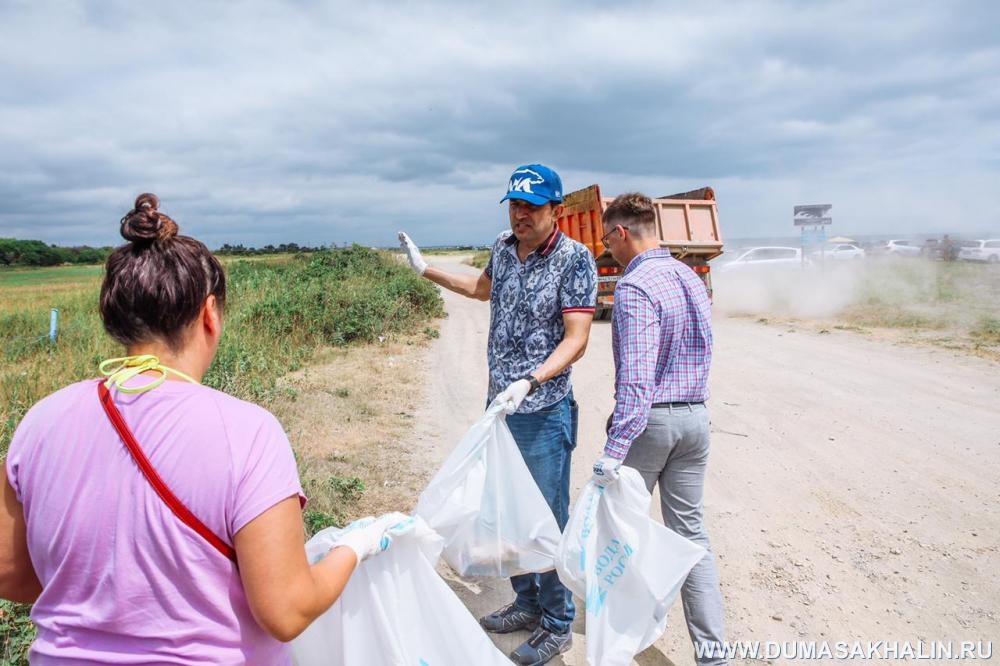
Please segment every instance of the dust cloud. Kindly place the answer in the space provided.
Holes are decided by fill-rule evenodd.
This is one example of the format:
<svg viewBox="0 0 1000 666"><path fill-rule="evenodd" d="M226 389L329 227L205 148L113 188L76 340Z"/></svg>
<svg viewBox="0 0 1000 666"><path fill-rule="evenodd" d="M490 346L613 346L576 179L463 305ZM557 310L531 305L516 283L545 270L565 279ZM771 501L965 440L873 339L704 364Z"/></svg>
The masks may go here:
<svg viewBox="0 0 1000 666"><path fill-rule="evenodd" d="M919 259L885 258L869 258L862 260L816 263L809 266L757 266L744 270L730 271L713 271L714 310L722 314L796 317L801 318L835 318L850 309L865 308L900 308L909 311L920 311L942 300L961 300L974 295L962 293L974 289L943 274L950 265Z"/></svg>

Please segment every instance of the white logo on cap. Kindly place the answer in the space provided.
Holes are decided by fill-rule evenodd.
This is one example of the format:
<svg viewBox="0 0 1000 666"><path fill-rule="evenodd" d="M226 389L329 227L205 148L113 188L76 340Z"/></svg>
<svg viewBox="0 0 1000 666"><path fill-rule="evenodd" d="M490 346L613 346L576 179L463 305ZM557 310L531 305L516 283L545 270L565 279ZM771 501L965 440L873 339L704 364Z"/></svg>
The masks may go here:
<svg viewBox="0 0 1000 666"><path fill-rule="evenodd" d="M530 185L544 183L545 179L538 173L530 169L520 169L515 171L510 180L508 192L521 192L534 194ZM519 178L518 174L527 174Z"/></svg>

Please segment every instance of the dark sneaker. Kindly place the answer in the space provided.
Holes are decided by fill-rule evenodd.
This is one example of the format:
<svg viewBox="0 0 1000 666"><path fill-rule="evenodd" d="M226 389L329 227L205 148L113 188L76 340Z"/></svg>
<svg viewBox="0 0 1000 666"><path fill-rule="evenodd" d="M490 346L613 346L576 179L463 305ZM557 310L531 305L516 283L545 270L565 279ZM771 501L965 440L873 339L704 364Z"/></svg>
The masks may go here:
<svg viewBox="0 0 1000 666"><path fill-rule="evenodd" d="M495 633L508 633L520 630L535 630L539 625L541 616L517 608L513 603L481 618L480 623L485 630Z"/></svg>
<svg viewBox="0 0 1000 666"><path fill-rule="evenodd" d="M569 650L572 644L572 634L569 630L564 634L557 634L540 627L534 631L530 638L509 655L513 662L522 666L540 666L546 663L554 657Z"/></svg>

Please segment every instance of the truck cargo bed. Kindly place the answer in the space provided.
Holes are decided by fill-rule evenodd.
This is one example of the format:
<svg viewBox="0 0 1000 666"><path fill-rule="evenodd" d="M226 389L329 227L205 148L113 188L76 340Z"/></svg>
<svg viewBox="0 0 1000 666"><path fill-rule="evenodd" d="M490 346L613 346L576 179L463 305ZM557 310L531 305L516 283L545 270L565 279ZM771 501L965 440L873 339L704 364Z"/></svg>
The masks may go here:
<svg viewBox="0 0 1000 666"><path fill-rule="evenodd" d="M719 229L717 207L714 191L710 186L651 200L656 213L656 228L660 246L669 248L672 255L692 268L703 280L711 297L712 291L709 261L723 253L723 245ZM613 295L621 270L601 241L603 235L602 214L614 198L601 196L600 186L596 184L565 195L562 214L557 221L560 230L589 248L595 258L598 271L597 318L607 318L613 306Z"/></svg>
<svg viewBox="0 0 1000 666"><path fill-rule="evenodd" d="M657 230L661 246L670 248L678 258L696 253L707 261L721 254L723 246L719 230L716 202L711 188L703 188L690 192L653 199L657 220ZM596 257L600 257L606 249L600 240L603 235L601 219L604 211L613 198L601 196L599 185L595 185L567 194L563 202L564 212L557 222L563 232L587 246ZM694 194L712 198L695 198Z"/></svg>

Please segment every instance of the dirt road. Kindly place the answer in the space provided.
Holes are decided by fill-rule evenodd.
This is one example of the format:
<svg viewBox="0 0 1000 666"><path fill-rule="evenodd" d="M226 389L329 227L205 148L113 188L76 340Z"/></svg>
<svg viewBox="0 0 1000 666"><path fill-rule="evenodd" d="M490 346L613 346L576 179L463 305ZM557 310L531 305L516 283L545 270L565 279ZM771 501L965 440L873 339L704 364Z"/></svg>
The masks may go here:
<svg viewBox="0 0 1000 666"><path fill-rule="evenodd" d="M813 327L717 316L712 386L713 448L707 483L706 516L720 568L730 641L846 642L949 643L1000 639L1000 364L946 350L893 345L839 329L823 334ZM426 452L428 466L436 468L484 408L486 379L485 352L489 305L444 293L448 317L426 354L425 403L415 411L415 449ZM575 393L581 407L580 442L573 461L573 498L588 479L591 462L601 453L604 420L612 407L613 368L608 322L595 322L587 354L574 368ZM664 637L635 660L642 666L694 664L678 601ZM507 581L451 582L477 617L513 598ZM574 650L552 664L585 665L582 607L578 615ZM495 637L500 648L508 652L528 634ZM455 260L434 258L431 264L473 272ZM765 663L736 657L731 663Z"/></svg>

